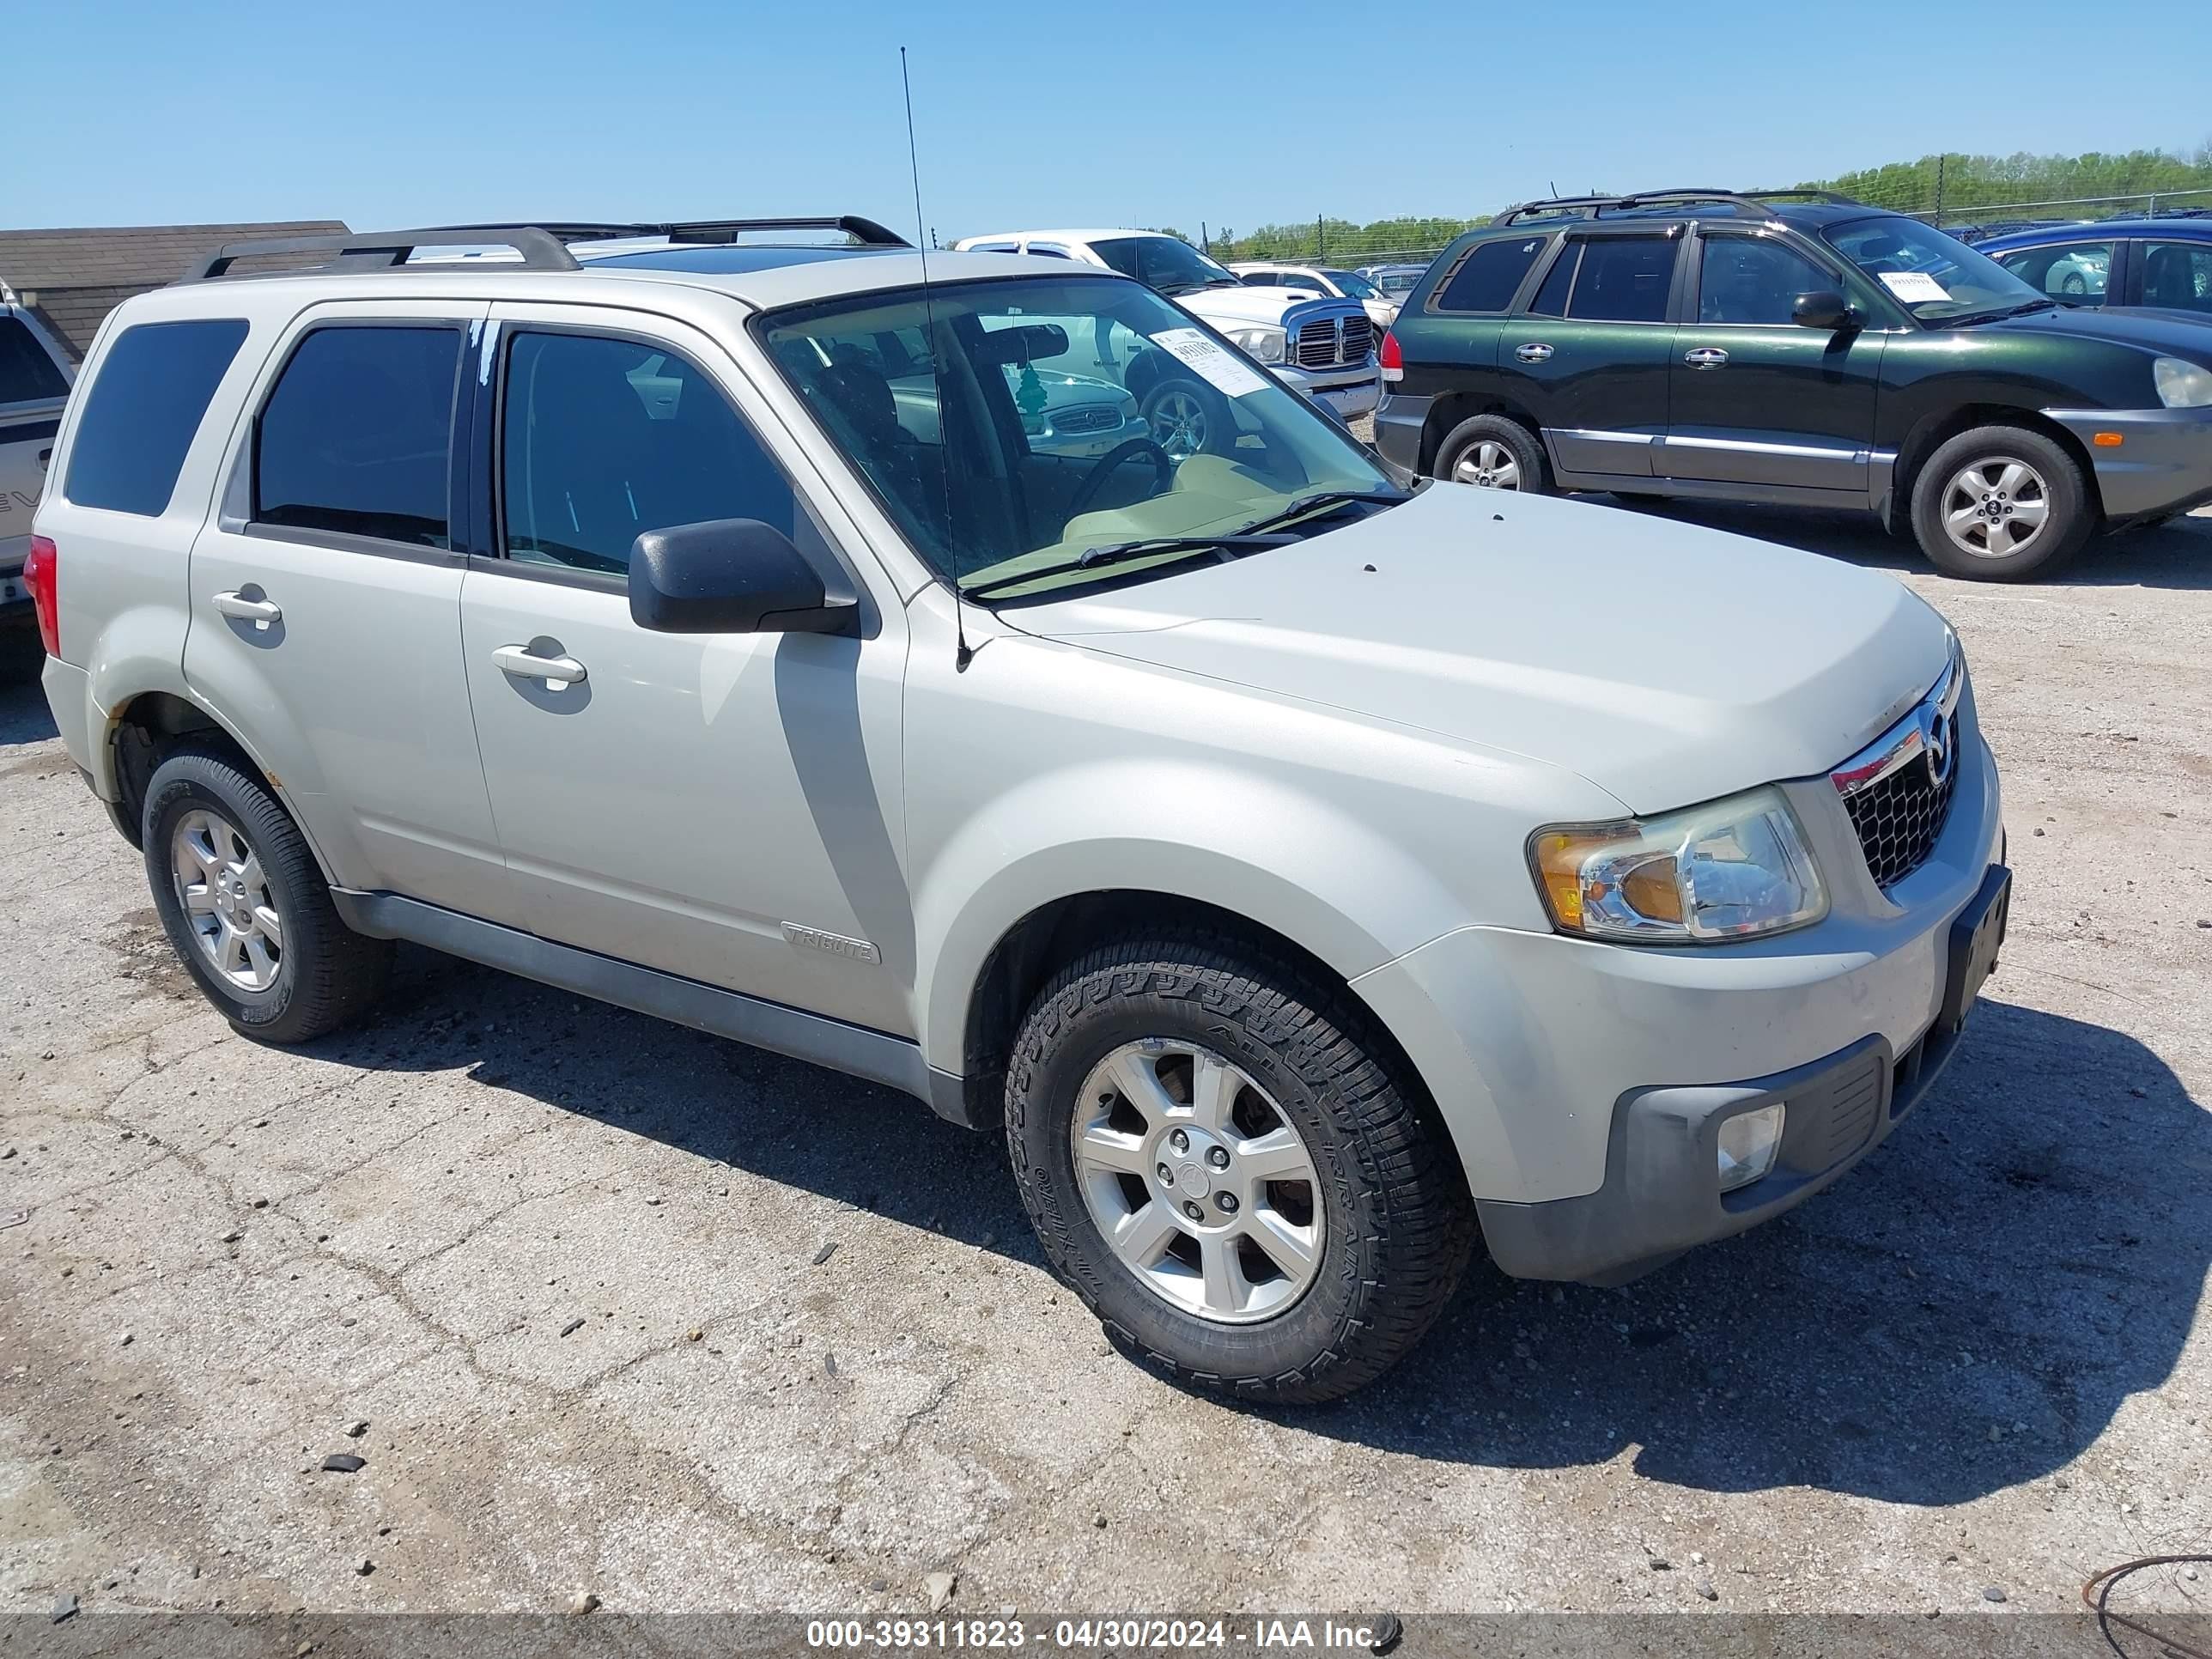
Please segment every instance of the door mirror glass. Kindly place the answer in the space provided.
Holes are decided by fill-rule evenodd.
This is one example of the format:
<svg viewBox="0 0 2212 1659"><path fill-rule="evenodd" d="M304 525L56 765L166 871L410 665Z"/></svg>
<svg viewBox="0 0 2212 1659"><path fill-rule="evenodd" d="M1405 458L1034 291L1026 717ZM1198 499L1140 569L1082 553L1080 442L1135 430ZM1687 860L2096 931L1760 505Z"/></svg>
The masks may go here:
<svg viewBox="0 0 2212 1659"><path fill-rule="evenodd" d="M1821 290L1798 294L1791 305L1791 320L1796 325L1810 328L1836 331L1856 326L1857 316L1840 294L1832 290Z"/></svg>
<svg viewBox="0 0 2212 1659"><path fill-rule="evenodd" d="M858 619L855 597L842 574L826 577L781 530L753 520L718 520L671 526L639 534L630 553L628 587L632 619L641 628L663 634L850 632Z"/></svg>

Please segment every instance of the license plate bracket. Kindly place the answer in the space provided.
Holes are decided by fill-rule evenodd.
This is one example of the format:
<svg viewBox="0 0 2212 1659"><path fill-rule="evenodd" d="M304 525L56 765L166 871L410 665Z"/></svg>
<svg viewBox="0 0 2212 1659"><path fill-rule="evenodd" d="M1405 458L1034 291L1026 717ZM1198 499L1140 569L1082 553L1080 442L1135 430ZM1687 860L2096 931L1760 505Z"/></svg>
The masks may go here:
<svg viewBox="0 0 2212 1659"><path fill-rule="evenodd" d="M1975 897L1952 923L1948 941L1948 957L1943 995L1936 1025L1938 1030L1947 1034L1959 1030L1987 978L1995 970L2008 921L2011 872L2004 866L1992 866Z"/></svg>

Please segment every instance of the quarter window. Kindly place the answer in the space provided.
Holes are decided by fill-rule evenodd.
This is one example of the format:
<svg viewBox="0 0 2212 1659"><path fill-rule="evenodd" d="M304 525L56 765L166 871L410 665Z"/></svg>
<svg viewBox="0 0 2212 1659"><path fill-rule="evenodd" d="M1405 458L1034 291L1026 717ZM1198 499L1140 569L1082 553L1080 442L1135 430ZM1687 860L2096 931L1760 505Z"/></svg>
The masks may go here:
<svg viewBox="0 0 2212 1659"><path fill-rule="evenodd" d="M1449 312L1493 313L1504 311L1549 239L1540 235L1520 240L1504 240L1481 243L1471 250L1443 287L1436 302L1438 309Z"/></svg>
<svg viewBox="0 0 2212 1659"><path fill-rule="evenodd" d="M640 534L673 526L725 519L753 519L793 535L796 507L791 484L708 375L678 355L656 345L605 337L522 332L510 347L501 418L504 551L514 561L614 575L627 573L632 544ZM904 350L904 342L887 331L872 343L878 354Z"/></svg>
<svg viewBox="0 0 2212 1659"><path fill-rule="evenodd" d="M125 330L107 349L88 392L72 446L63 494L73 504L155 517L166 511L187 452L216 387L248 333L242 319L208 319L138 325Z"/></svg>
<svg viewBox="0 0 2212 1659"><path fill-rule="evenodd" d="M2143 259L2142 301L2143 305L2212 313L2212 243L2175 244L2150 242L2140 245Z"/></svg>
<svg viewBox="0 0 2212 1659"><path fill-rule="evenodd" d="M1708 325L1790 325L1796 296L1809 292L1836 291L1838 279L1790 247L1770 239L1739 236L1716 236L1705 240L1699 277L1698 320Z"/></svg>
<svg viewBox="0 0 2212 1659"><path fill-rule="evenodd" d="M2075 243L2005 252L1994 256L2003 267L2049 297L2081 304L2099 305L2105 303L2114 244L2106 241ZM2158 303L2147 299L2145 304Z"/></svg>
<svg viewBox="0 0 2212 1659"><path fill-rule="evenodd" d="M1677 238L1635 236L1595 238L1586 243L1566 314L1578 320L1654 323L1666 321L1673 273L1679 242Z"/></svg>
<svg viewBox="0 0 2212 1659"><path fill-rule="evenodd" d="M270 526L353 534L440 549L449 547L448 477L453 403L462 335L457 327L355 325L319 327L302 337L272 390L256 424L253 519Z"/></svg>

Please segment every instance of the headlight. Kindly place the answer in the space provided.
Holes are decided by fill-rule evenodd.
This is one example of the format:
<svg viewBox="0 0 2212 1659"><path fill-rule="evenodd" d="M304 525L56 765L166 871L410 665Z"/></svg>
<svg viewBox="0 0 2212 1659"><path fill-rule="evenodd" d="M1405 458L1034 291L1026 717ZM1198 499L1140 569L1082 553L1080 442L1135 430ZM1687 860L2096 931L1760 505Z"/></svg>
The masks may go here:
<svg viewBox="0 0 2212 1659"><path fill-rule="evenodd" d="M1285 358L1286 331L1278 327L1261 325L1229 331L1229 337L1242 349L1261 362L1280 362Z"/></svg>
<svg viewBox="0 0 2212 1659"><path fill-rule="evenodd" d="M1769 933L1813 923L1826 914L1828 901L1814 860L1781 792L1770 786L1709 805L1645 819L1601 824L1547 826L1528 842L1531 864L1546 908L1560 930L1591 938L1657 944L1717 941Z"/></svg>
<svg viewBox="0 0 2212 1659"><path fill-rule="evenodd" d="M2160 356L2153 364L2154 380L2160 400L2168 408L2194 408L2212 406L2212 369L2181 359Z"/></svg>

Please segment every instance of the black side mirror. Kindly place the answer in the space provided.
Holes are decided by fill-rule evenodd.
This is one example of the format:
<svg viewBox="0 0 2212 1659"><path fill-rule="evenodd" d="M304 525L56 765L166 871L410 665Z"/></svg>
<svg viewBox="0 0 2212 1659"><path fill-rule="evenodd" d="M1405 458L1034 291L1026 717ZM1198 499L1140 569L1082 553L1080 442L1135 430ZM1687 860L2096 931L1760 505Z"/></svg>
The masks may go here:
<svg viewBox="0 0 2212 1659"><path fill-rule="evenodd" d="M628 587L632 618L643 629L673 634L744 633L848 633L858 626L857 599L842 571L818 569L783 532L755 520L721 520L677 526L639 535L631 550Z"/></svg>
<svg viewBox="0 0 2212 1659"><path fill-rule="evenodd" d="M1832 331L1855 329L1860 325L1860 315L1840 294L1833 291L1814 291L1797 295L1792 301L1791 321L1801 326Z"/></svg>

